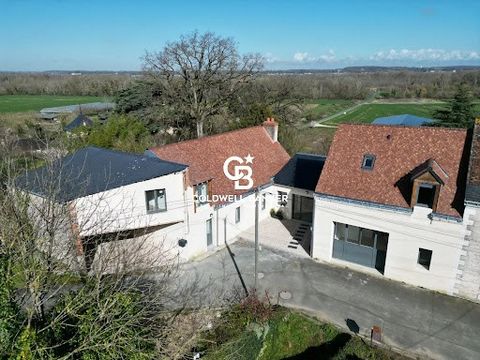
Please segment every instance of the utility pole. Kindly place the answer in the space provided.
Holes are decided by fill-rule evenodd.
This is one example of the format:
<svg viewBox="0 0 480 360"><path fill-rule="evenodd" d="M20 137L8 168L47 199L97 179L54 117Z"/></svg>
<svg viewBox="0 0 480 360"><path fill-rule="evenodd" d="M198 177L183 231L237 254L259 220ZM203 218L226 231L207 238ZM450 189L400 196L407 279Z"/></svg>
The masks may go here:
<svg viewBox="0 0 480 360"><path fill-rule="evenodd" d="M259 192L258 187L255 192L255 240L254 265L254 275L255 277L254 282L254 286L255 292L257 288L258 270L258 239L259 211Z"/></svg>

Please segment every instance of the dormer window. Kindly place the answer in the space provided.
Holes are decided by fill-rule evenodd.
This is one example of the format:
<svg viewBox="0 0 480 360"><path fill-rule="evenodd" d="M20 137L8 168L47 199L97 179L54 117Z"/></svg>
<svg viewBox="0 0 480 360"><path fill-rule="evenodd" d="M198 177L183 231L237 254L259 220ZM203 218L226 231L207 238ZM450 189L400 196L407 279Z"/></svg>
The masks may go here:
<svg viewBox="0 0 480 360"><path fill-rule="evenodd" d="M370 154L365 154L362 161L362 169L367 170L373 170L374 165L375 161L375 156Z"/></svg>
<svg viewBox="0 0 480 360"><path fill-rule="evenodd" d="M439 196L441 188L445 183L448 177L448 176L439 165L433 159L429 159L414 170L411 175L412 184L411 205L412 207L417 206L423 206L432 209L432 211L436 211Z"/></svg>

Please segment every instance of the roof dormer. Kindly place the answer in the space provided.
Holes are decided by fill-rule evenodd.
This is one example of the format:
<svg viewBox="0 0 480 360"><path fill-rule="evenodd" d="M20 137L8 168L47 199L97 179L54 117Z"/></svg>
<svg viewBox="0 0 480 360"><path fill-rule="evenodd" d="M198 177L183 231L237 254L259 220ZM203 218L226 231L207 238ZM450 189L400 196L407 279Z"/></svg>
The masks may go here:
<svg viewBox="0 0 480 360"><path fill-rule="evenodd" d="M434 212L436 211L439 196L441 188L449 177L446 173L435 160L429 159L416 168L411 172L412 190L410 204L412 208L415 206L423 206L429 208Z"/></svg>

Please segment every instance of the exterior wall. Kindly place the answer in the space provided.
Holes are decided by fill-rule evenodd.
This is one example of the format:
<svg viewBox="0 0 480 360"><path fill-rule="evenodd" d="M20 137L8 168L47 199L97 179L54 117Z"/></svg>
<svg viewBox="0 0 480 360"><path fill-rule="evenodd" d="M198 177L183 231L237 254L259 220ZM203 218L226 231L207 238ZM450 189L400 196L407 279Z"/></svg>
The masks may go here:
<svg viewBox="0 0 480 360"><path fill-rule="evenodd" d="M182 249L180 254L183 259L190 259L203 254L210 250L224 246L229 242L236 240L240 233L254 226L255 218L255 194L250 194L235 202L220 206L214 206L207 204L194 208L193 205L189 207L188 214L189 221L186 225L186 233L187 245ZM261 200L259 200L259 219L261 220L270 216L270 209L276 205L276 199L271 194L271 187L264 189L260 194L266 194L266 205L264 210L261 209ZM212 235L213 245L209 248L207 245L207 240L206 223L208 219L212 219ZM193 204L193 188L187 188L187 196L189 204ZM237 207L240 207L240 222L235 224L235 212Z"/></svg>
<svg viewBox="0 0 480 360"><path fill-rule="evenodd" d="M184 172L179 172L110 190L80 198L74 201L80 235L85 236L126 230L143 228L186 221L187 204L184 195ZM167 210L163 212L147 213L145 195L146 190L165 189L166 195Z"/></svg>
<svg viewBox="0 0 480 360"><path fill-rule="evenodd" d="M464 212L465 244L462 249L462 254L458 267L457 282L455 286L455 294L475 301L480 301L480 208L467 205Z"/></svg>
<svg viewBox="0 0 480 360"><path fill-rule="evenodd" d="M457 269L462 251L464 230L462 223L451 222L429 219L425 208L417 208L412 212L398 212L393 210L370 207L323 198L316 196L315 200L313 242L312 254L314 258L324 261L343 265L369 272L375 272L380 275L376 270L333 258L332 254L334 234L334 222L338 222L383 232L389 235L384 276L391 279L426 288L452 294L457 277ZM430 269L426 269L417 263L419 248L425 248L433 251Z"/></svg>
<svg viewBox="0 0 480 360"><path fill-rule="evenodd" d="M281 209L283 213L285 218L292 219L293 201L293 195L297 195L307 197L313 198L313 192L308 190L278 185L274 185L268 190L275 194L275 202L273 208L276 210ZM288 197L287 200L287 205L283 206L278 205L276 195L277 197L278 191L286 192Z"/></svg>

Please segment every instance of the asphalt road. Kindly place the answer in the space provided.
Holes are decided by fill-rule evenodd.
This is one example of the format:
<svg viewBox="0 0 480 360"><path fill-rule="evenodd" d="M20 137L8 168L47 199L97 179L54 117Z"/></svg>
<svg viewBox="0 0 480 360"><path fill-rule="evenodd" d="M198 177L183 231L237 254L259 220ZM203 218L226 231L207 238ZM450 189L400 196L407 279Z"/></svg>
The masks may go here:
<svg viewBox="0 0 480 360"><path fill-rule="evenodd" d="M381 327L384 341L388 345L400 348L411 354L438 359L480 359L480 305L463 300L346 269L316 262L308 258L302 258L277 250L269 249L264 247L260 253L259 264L260 278L258 282L258 292L264 294L266 290L273 301L282 305L302 309L314 314L320 318L346 328L348 323L358 325L360 335L368 335L373 324ZM199 302L210 304L220 304L226 299L241 295L253 286L253 248L251 243L240 241L205 258L182 265L177 281L189 290L189 294Z"/></svg>

